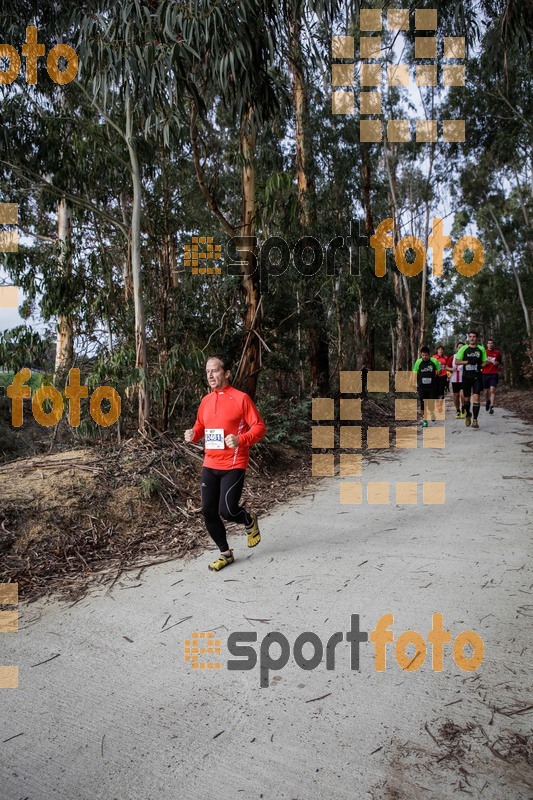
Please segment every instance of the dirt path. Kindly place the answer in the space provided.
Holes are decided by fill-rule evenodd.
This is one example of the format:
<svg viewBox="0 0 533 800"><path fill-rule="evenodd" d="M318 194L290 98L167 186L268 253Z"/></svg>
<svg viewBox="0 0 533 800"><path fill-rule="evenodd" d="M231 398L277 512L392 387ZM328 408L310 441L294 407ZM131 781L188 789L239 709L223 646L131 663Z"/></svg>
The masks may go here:
<svg viewBox="0 0 533 800"><path fill-rule="evenodd" d="M531 728L531 617L533 613L533 581L528 564L531 548L532 428L504 410L491 417L482 412L479 432L450 417L446 421L446 449L403 450L383 463L364 465L363 481L446 482L446 504L394 505L348 505L339 504L339 479L324 480L317 491L282 507L262 522L263 542L251 552L234 536L237 563L216 576L206 569L209 553L188 562L176 561L127 575L110 590L97 588L75 606L43 601L20 608L20 632L2 635L1 663L19 665L19 689L2 691L1 800L174 800L184 798L311 800L326 798L396 800L452 798L464 793L483 800L526 800L533 795ZM360 644L360 671L351 668L350 645L345 639L336 646L335 670L326 670L325 658L314 670L301 669L293 659L294 640L303 632L317 633L324 646L333 633L349 631L351 615L358 614L362 631L371 631L383 614L394 614L393 634L417 630L426 642L434 612L440 612L454 640L464 629L476 632L484 641L484 661L471 673L458 668L447 644L441 673L431 670L431 647L418 671L403 671L395 661L395 643L388 644L386 671L375 672L373 643ZM279 630L292 648L286 667L269 673L267 687L260 688L260 667L245 671L228 670L228 635L249 630L257 635L254 652L267 651L266 634ZM184 660L184 641L195 631L215 631L221 642L220 669L193 669ZM310 659L314 647L307 643L301 654ZM271 643L270 655L276 659L281 648Z"/></svg>

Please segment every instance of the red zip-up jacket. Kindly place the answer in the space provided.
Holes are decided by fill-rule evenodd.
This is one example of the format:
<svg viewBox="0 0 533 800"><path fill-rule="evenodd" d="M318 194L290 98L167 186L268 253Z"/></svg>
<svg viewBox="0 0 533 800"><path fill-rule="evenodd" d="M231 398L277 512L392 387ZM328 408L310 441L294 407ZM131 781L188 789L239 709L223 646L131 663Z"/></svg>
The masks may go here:
<svg viewBox="0 0 533 800"><path fill-rule="evenodd" d="M436 353L433 357L435 359L442 365L442 367L438 374L439 377L443 377L448 374L445 368L447 366L448 358L444 355L439 357Z"/></svg>
<svg viewBox="0 0 533 800"><path fill-rule="evenodd" d="M500 363L497 365L490 361L486 362L482 369L483 374L499 374L499 365L502 360L501 352L497 349L491 350L486 349L487 359L493 358Z"/></svg>
<svg viewBox="0 0 533 800"><path fill-rule="evenodd" d="M266 426L257 408L248 394L228 385L222 389L214 390L203 398L199 407L196 421L193 430L194 434L193 443L204 437L206 429L215 429L215 432L209 434L209 441L222 440L230 433L238 436L239 446L231 449L225 445L220 449L205 448L204 467L223 470L238 469L247 469L249 462L249 447L262 439L266 432Z"/></svg>

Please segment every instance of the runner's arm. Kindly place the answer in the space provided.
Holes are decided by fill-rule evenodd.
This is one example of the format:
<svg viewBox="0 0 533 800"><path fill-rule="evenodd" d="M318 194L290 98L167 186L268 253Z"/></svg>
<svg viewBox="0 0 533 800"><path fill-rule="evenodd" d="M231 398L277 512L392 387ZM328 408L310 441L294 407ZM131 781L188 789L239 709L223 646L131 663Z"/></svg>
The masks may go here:
<svg viewBox="0 0 533 800"><path fill-rule="evenodd" d="M249 431L238 435L239 446L244 446L248 447L256 443L262 439L266 433L266 426L257 408L251 399L246 395L243 402L243 415L246 422L249 426Z"/></svg>
<svg viewBox="0 0 533 800"><path fill-rule="evenodd" d="M468 363L466 360L462 359L462 357L467 348L467 345L463 345L455 355L455 364L458 365L464 365Z"/></svg>

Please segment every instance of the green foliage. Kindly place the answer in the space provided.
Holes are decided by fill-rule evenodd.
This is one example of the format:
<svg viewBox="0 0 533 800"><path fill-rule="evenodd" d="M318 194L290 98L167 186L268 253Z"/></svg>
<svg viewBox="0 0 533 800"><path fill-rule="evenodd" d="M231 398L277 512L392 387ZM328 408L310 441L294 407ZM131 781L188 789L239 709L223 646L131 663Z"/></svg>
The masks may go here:
<svg viewBox="0 0 533 800"><path fill-rule="evenodd" d="M51 353L50 342L29 326L22 325L0 333L0 367L16 372L25 367L42 370L51 367Z"/></svg>
<svg viewBox="0 0 533 800"><path fill-rule="evenodd" d="M264 442L281 442L298 447L305 443L308 437L310 421L311 402L309 398L300 399L293 397L281 400L275 394L262 394L258 406L263 417L266 421L268 430Z"/></svg>
<svg viewBox="0 0 533 800"><path fill-rule="evenodd" d="M155 497L161 494L163 489L161 481L157 477L149 476L140 477L139 484L142 496L147 499Z"/></svg>

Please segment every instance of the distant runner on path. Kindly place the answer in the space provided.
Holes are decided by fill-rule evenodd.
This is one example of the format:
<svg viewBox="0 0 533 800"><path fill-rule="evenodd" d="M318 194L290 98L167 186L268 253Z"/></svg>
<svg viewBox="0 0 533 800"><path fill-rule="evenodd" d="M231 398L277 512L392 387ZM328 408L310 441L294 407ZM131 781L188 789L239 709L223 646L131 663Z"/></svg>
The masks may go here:
<svg viewBox="0 0 533 800"><path fill-rule="evenodd" d="M440 365L440 369L437 378L436 386L438 399L444 399L447 388L448 378L448 372L446 368L448 363L448 358L445 354L444 347L439 345L433 357Z"/></svg>
<svg viewBox="0 0 533 800"><path fill-rule="evenodd" d="M463 366L456 366L455 354L449 358L449 369L451 369L450 381L452 389L454 405L456 409L456 419L466 418L466 410L464 404L464 397L462 389L462 384ZM465 343L460 341L457 344L456 350L459 350Z"/></svg>
<svg viewBox="0 0 533 800"><path fill-rule="evenodd" d="M502 356L500 351L494 347L494 339L488 339L486 351L488 363L483 367L482 372L483 387L485 391L485 398L486 410L492 415L494 412L495 390L499 380L499 368L502 362Z"/></svg>
<svg viewBox="0 0 533 800"><path fill-rule="evenodd" d="M218 571L234 562L233 551L229 549L223 519L243 524L246 530L248 547L255 547L261 539L256 513L247 511L239 504L249 460L249 447L263 438L267 429L256 406L247 394L232 387L229 381L230 373L228 361L224 356L214 355L206 361L206 374L211 390L201 401L194 427L184 432L185 442L192 443L204 437L205 441L205 455L201 478L202 509L207 530L220 550L220 556L208 566L211 571Z"/></svg>
<svg viewBox="0 0 533 800"><path fill-rule="evenodd" d="M463 385L464 403L466 411L465 423L468 428L471 424L475 429L479 428L478 418L480 406L480 394L482 390L482 368L487 362L487 357L485 349L482 345L477 345L478 334L474 331L468 332L468 344L460 348L455 356L455 365L464 365L463 376ZM470 409L470 398L473 394L473 423Z"/></svg>
<svg viewBox="0 0 533 800"><path fill-rule="evenodd" d="M444 400L448 387L448 373L447 366L448 358L445 354L444 347L439 344L433 357L441 366L436 379L436 397L438 401L436 405L439 413L442 413L444 405Z"/></svg>
<svg viewBox="0 0 533 800"><path fill-rule="evenodd" d="M434 358L430 358L430 352L429 347L423 346L420 351L421 356L415 363L412 370L417 376L417 385L420 402L422 417L423 415L422 427L428 427L427 416L427 411L425 407L425 400L429 401L427 405L430 407L432 421L435 422L435 405L434 401L437 394L437 376L442 365Z"/></svg>

